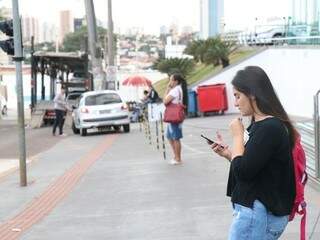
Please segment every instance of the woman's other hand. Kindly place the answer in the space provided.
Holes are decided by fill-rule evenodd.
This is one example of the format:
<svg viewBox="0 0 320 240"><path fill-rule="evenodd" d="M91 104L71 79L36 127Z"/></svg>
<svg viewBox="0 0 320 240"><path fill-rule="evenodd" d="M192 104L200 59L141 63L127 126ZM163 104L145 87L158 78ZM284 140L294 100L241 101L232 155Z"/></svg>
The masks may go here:
<svg viewBox="0 0 320 240"><path fill-rule="evenodd" d="M245 131L244 126L242 122L242 119L240 118L236 118L232 120L229 127L232 135L232 137L242 137L243 139L244 131Z"/></svg>
<svg viewBox="0 0 320 240"><path fill-rule="evenodd" d="M230 129L233 139L232 155L231 157L232 159L238 156L242 156L244 152L244 131L245 131L243 123L241 118L236 118L230 122Z"/></svg>

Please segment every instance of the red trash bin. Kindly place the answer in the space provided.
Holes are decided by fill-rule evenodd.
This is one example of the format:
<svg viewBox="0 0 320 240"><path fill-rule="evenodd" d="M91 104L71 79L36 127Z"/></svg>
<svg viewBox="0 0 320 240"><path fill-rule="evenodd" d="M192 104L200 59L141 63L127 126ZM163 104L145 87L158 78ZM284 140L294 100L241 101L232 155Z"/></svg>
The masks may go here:
<svg viewBox="0 0 320 240"><path fill-rule="evenodd" d="M198 103L199 111L204 113L209 112L221 112L221 114L225 114L224 113L228 108L227 96L226 92L226 88L225 84L214 84L210 85L206 85L200 86L197 88L198 98Z"/></svg>

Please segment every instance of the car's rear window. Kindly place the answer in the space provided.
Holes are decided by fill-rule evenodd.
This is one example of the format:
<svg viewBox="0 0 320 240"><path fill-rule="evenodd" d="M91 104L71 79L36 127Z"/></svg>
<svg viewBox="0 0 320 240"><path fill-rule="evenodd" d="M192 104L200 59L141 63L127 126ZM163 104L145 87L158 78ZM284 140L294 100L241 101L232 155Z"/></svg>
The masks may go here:
<svg viewBox="0 0 320 240"><path fill-rule="evenodd" d="M69 95L68 95L67 99L70 100L77 100L80 96L82 94L71 94Z"/></svg>
<svg viewBox="0 0 320 240"><path fill-rule="evenodd" d="M85 73L83 72L74 72L73 75L73 77L82 78L80 77L85 77Z"/></svg>
<svg viewBox="0 0 320 240"><path fill-rule="evenodd" d="M95 95L87 96L85 100L85 104L86 106L103 105L114 103L120 103L122 102L120 97L118 94L114 93L106 93L102 94L99 94Z"/></svg>

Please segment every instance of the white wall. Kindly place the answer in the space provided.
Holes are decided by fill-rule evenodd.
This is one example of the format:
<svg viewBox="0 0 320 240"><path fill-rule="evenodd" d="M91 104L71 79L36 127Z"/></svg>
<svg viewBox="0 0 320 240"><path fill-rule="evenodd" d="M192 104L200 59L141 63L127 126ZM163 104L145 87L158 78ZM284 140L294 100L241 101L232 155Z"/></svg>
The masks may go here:
<svg viewBox="0 0 320 240"><path fill-rule="evenodd" d="M319 64L320 56L320 49L308 49L304 48L298 49L282 49L269 49L243 62L200 84L201 85L216 83L226 83L229 108L228 113L239 112L234 106L231 81L237 71L250 65L254 65L262 67L268 75L279 97L287 112L292 115L307 117L313 117L313 97L320 88L320 68Z"/></svg>

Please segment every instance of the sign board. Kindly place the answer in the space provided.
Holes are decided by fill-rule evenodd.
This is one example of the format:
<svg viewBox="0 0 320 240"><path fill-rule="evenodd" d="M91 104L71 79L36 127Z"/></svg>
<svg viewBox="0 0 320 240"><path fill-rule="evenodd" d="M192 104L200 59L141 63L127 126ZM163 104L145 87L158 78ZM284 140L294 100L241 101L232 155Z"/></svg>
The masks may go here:
<svg viewBox="0 0 320 240"><path fill-rule="evenodd" d="M117 67L115 66L107 66L106 73L107 74L106 78L107 82L107 87L108 85L107 89L115 89L115 84L117 80Z"/></svg>
<svg viewBox="0 0 320 240"><path fill-rule="evenodd" d="M107 74L107 81L110 82L114 82L116 81L117 67L115 66L107 66L106 72Z"/></svg>
<svg viewBox="0 0 320 240"><path fill-rule="evenodd" d="M163 103L149 103L148 106L148 120L151 122L159 121L161 120L161 116L162 114L162 119L164 113L165 107Z"/></svg>

